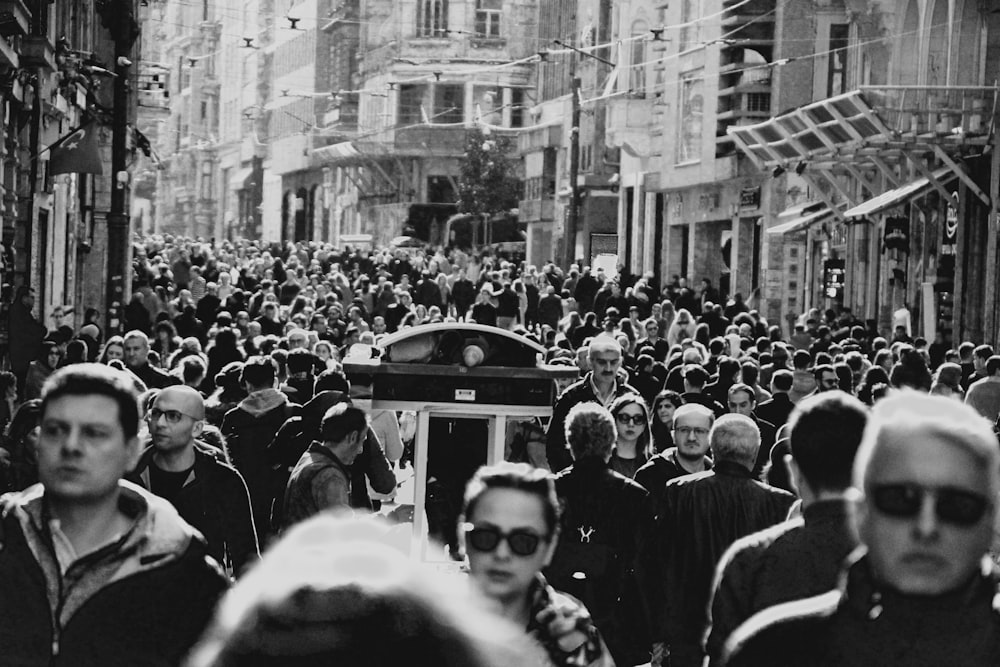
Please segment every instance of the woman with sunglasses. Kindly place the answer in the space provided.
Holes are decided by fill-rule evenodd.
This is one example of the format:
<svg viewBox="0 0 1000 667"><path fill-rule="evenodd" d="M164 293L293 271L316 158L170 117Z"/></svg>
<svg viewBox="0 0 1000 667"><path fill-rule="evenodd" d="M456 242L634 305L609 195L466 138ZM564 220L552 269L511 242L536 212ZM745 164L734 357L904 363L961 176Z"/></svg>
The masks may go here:
<svg viewBox="0 0 1000 667"><path fill-rule="evenodd" d="M626 394L616 398L609 409L617 425L617 438L609 465L611 469L633 480L637 470L648 461L652 454L651 441L649 429L649 414L644 400L637 394Z"/></svg>
<svg viewBox="0 0 1000 667"><path fill-rule="evenodd" d="M524 464L502 463L496 466L480 468L467 486L463 513L459 523L461 541L467 553L472 583L498 615L521 627L544 648L549 664L555 667L582 665L593 667L610 667L614 663L586 608L574 598L554 590L540 573L551 561L558 538L559 506L553 481L547 472Z"/></svg>

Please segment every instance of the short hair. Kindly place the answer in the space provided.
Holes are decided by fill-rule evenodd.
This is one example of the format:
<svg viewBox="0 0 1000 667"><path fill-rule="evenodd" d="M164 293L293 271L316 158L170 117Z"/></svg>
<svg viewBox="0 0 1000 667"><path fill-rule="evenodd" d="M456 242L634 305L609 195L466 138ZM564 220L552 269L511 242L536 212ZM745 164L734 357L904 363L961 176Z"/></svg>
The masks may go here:
<svg viewBox="0 0 1000 667"><path fill-rule="evenodd" d="M180 359L180 368L181 376L185 384L199 380L204 380L207 370L207 365L199 355L191 355Z"/></svg>
<svg viewBox="0 0 1000 667"><path fill-rule="evenodd" d="M806 397L796 405L789 418L789 436L792 456L809 485L816 490L841 491L850 487L854 459L863 436L868 417L868 409L861 401L847 393L837 390Z"/></svg>
<svg viewBox="0 0 1000 667"><path fill-rule="evenodd" d="M914 433L934 437L959 447L975 459L988 472L991 496L1000 491L1000 450L991 424L972 407L948 397L929 395L913 390L905 389L894 392L877 402L874 406L855 460L853 480L856 487L864 491L872 474L871 464L879 447L883 445L888 435Z"/></svg>
<svg viewBox="0 0 1000 667"><path fill-rule="evenodd" d="M824 373L834 373L836 376L836 372L832 364L828 364L824 363L818 365L813 368L813 375L816 381L820 382Z"/></svg>
<svg viewBox="0 0 1000 667"><path fill-rule="evenodd" d="M608 409L592 400L574 405L567 415L564 427L565 437L575 460L591 457L608 457L617 439L617 431L614 419Z"/></svg>
<svg viewBox="0 0 1000 667"><path fill-rule="evenodd" d="M988 357L994 356L994 352L993 347L987 344L977 346L974 350L974 356L979 358L985 361L990 358Z"/></svg>
<svg viewBox="0 0 1000 667"><path fill-rule="evenodd" d="M718 373L719 377L728 379L733 377L736 373L740 371L740 362L730 357L724 357L720 359L718 366Z"/></svg>
<svg viewBox="0 0 1000 667"><path fill-rule="evenodd" d="M793 356L793 367L798 370L803 370L807 369L811 361L811 357L808 351L802 350L797 350Z"/></svg>
<svg viewBox="0 0 1000 667"><path fill-rule="evenodd" d="M967 341L963 341L958 347L958 352L961 357L965 358L973 354L975 347L974 343Z"/></svg>
<svg viewBox="0 0 1000 667"><path fill-rule="evenodd" d="M608 336L597 336L591 340L588 349L588 358L593 359L599 353L613 351L622 356L622 347L616 340Z"/></svg>
<svg viewBox="0 0 1000 667"><path fill-rule="evenodd" d="M743 392L747 394L752 402L756 404L756 393L752 386L742 383L734 383L729 389L726 396L730 398L737 392Z"/></svg>
<svg viewBox="0 0 1000 667"><path fill-rule="evenodd" d="M727 414L718 418L713 425L710 434L710 446L715 462L726 461L735 462L749 469L754 467L761 442L759 427L751 418L740 414Z"/></svg>
<svg viewBox="0 0 1000 667"><path fill-rule="evenodd" d="M320 427L320 433L324 442L340 443L350 434L358 432L367 428L369 423L366 411L347 402L340 402L329 408L323 416Z"/></svg>
<svg viewBox="0 0 1000 667"><path fill-rule="evenodd" d="M328 369L321 372L316 378L314 384L314 392L317 393L330 390L339 391L347 394L350 390L350 384L345 374L341 370Z"/></svg>
<svg viewBox="0 0 1000 667"><path fill-rule="evenodd" d="M135 438L138 433L140 418L138 395L128 373L115 370L109 366L95 363L82 363L68 366L55 372L43 385L42 394L41 413L44 418L48 406L55 400L68 396L80 396L97 395L107 397L115 401L118 406L118 420L127 439Z"/></svg>
<svg viewBox="0 0 1000 667"><path fill-rule="evenodd" d="M759 380L759 368L755 362L751 361L744 361L741 366L741 379L743 383L753 386L757 384Z"/></svg>
<svg viewBox="0 0 1000 667"><path fill-rule="evenodd" d="M773 389L780 391L787 392L792 389L794 382L794 376L792 372L784 369L773 372L771 383Z"/></svg>
<svg viewBox="0 0 1000 667"><path fill-rule="evenodd" d="M700 388L704 387L709 378L707 371L701 366L697 364L686 364L683 369L683 378L692 386Z"/></svg>
<svg viewBox="0 0 1000 667"><path fill-rule="evenodd" d="M278 372L277 362L270 356L264 355L257 355L249 357L243 367L240 378L240 382L244 384L248 384L253 387L272 387Z"/></svg>
<svg viewBox="0 0 1000 667"><path fill-rule="evenodd" d="M694 414L699 416L708 418L710 425L715 421L715 414L713 410L699 403L687 403L676 408L673 419L675 425L681 417L691 414Z"/></svg>
<svg viewBox="0 0 1000 667"><path fill-rule="evenodd" d="M558 534L560 513L560 507L555 488L553 477L548 471L523 463L503 462L497 465L480 467L466 486L461 522L472 519L477 503L486 492L495 489L508 489L517 490L537 497L543 505L543 518L547 528L546 538L550 539Z"/></svg>
<svg viewBox="0 0 1000 667"><path fill-rule="evenodd" d="M141 339L148 347L149 343L149 339L148 335L144 332L140 330L135 329L126 333L123 337L123 342L127 341L131 339Z"/></svg>
<svg viewBox="0 0 1000 667"><path fill-rule="evenodd" d="M1000 355L993 355L988 358L986 362L986 366L985 370L988 375L993 375L1000 371Z"/></svg>

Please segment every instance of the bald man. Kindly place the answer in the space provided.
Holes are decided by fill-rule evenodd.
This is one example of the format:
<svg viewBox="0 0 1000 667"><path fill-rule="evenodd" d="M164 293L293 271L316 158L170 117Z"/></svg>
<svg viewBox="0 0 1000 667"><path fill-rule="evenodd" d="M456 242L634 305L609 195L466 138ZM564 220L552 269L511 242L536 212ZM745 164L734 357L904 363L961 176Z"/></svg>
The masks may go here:
<svg viewBox="0 0 1000 667"><path fill-rule="evenodd" d="M239 573L260 554L246 485L239 472L217 459L198 439L205 425L204 400L199 392L188 386L166 387L159 393L147 415L152 444L143 453L131 479L172 503L181 516L201 532L207 541L210 554L231 574Z"/></svg>

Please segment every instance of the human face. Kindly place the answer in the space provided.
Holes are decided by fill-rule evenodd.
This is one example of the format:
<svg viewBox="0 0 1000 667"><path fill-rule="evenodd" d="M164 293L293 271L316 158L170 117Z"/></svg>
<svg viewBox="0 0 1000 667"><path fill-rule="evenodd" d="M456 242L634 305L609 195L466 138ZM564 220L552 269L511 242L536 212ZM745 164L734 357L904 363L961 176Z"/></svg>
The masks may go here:
<svg viewBox="0 0 1000 667"><path fill-rule="evenodd" d="M615 414L615 418L617 426L618 440L626 442L634 442L644 433L647 427L645 413L641 406L633 403L624 406Z"/></svg>
<svg viewBox="0 0 1000 667"><path fill-rule="evenodd" d="M294 334L288 338L288 346L289 350L304 348L308 347L308 337L300 334Z"/></svg>
<svg viewBox="0 0 1000 667"><path fill-rule="evenodd" d="M147 416L153 445L161 452L173 452L193 445L194 439L200 435L203 427L203 421L197 417L197 406L191 405L190 397L168 389L162 391L157 397L152 408Z"/></svg>
<svg viewBox="0 0 1000 667"><path fill-rule="evenodd" d="M859 532L878 580L904 594L921 595L937 595L956 590L965 584L980 567L980 561L991 545L993 521L996 512L994 496L991 492L988 471L964 449L933 434L909 429L887 435L869 465L869 476L865 483L865 498L859 513ZM968 527L941 519L936 513L940 490L944 488L961 490L988 499L989 507L979 521ZM916 515L912 517L890 516L875 505L876 490L892 484L906 484L924 490Z"/></svg>
<svg viewBox="0 0 1000 667"><path fill-rule="evenodd" d="M591 352L589 356L590 364L595 376L599 381L610 382L614 381L622 361L620 352L604 350L600 350L595 352Z"/></svg>
<svg viewBox="0 0 1000 667"><path fill-rule="evenodd" d="M146 364L148 359L148 343L142 338L135 337L125 340L124 345L124 361L129 368L140 368Z"/></svg>
<svg viewBox="0 0 1000 667"><path fill-rule="evenodd" d="M61 356L58 348L53 348L47 355L47 362L50 368L56 368L59 364L60 358Z"/></svg>
<svg viewBox="0 0 1000 667"><path fill-rule="evenodd" d="M658 326L654 322L645 326L645 331L648 339L656 339L658 335Z"/></svg>
<svg viewBox="0 0 1000 667"><path fill-rule="evenodd" d="M135 466L139 450L137 437L127 438L120 423L118 404L110 397L99 395L68 395L50 401L42 418L37 450L39 478L45 488L46 494L59 502L89 505L96 504L116 496L120 479Z"/></svg>
<svg viewBox="0 0 1000 667"><path fill-rule="evenodd" d="M670 426L672 425L674 413L676 410L675 406L668 400L662 400L657 407L656 412L656 416L661 423Z"/></svg>
<svg viewBox="0 0 1000 667"><path fill-rule="evenodd" d="M673 428L673 438L679 454L682 458L690 460L701 460L706 454L709 448L709 431L711 427L711 420L708 416L693 414L685 414L680 417L674 419Z"/></svg>
<svg viewBox="0 0 1000 667"><path fill-rule="evenodd" d="M838 389L839 387L838 379L835 372L830 371L826 371L821 374L819 385L820 392L828 391Z"/></svg>
<svg viewBox="0 0 1000 667"><path fill-rule="evenodd" d="M502 604L514 604L525 599L537 573L548 564L554 544L548 537L542 500L536 496L516 489L491 489L482 494L476 503L473 514L465 519L475 527L494 528L506 534L516 531L528 531L541 537L542 541L535 553L529 556L521 556L512 552L507 540L501 540L494 550L486 552L467 547L471 576L476 585L485 596Z"/></svg>
<svg viewBox="0 0 1000 667"><path fill-rule="evenodd" d="M106 350L106 358L108 361L116 359L121 360L124 356L124 348L120 345L114 344L108 346Z"/></svg>
<svg viewBox="0 0 1000 667"><path fill-rule="evenodd" d="M345 442L337 449L336 454L343 464L348 465L352 465L361 452L366 438L368 429L366 429L349 435Z"/></svg>
<svg viewBox="0 0 1000 667"><path fill-rule="evenodd" d="M731 393L728 398L728 407L730 413L739 414L750 417L755 406L755 400L747 392L742 390Z"/></svg>

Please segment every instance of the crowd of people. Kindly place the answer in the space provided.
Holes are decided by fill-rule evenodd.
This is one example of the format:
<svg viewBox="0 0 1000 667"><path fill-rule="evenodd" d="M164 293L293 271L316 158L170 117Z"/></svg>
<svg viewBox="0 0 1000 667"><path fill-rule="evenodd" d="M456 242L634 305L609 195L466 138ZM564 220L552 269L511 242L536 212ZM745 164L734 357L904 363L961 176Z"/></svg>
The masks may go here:
<svg viewBox="0 0 1000 667"><path fill-rule="evenodd" d="M442 248L357 250L318 243L219 243L156 236L135 240L131 296L118 332L104 331L99 312L90 309L76 328L38 323L30 289L4 290L2 334L0 492L0 665L389 665L405 660L444 665L868 665L991 665L1000 660L996 520L1000 474L1000 358L990 346L912 338L904 325L885 336L846 310L808 311L785 334L736 294L728 298L705 280L693 289L679 276L660 287L652 276L528 265L520 258ZM579 369L579 379L555 388L551 418L511 423L504 464L480 467L463 446L479 432L452 420L431 426L427 519L443 557L463 562L462 585L430 576L403 556L407 515L395 500L414 441L415 415L384 410L352 395L343 360L374 355L381 338L409 327L463 321L503 328L542 346L541 364ZM345 512L381 519L334 519Z"/></svg>

